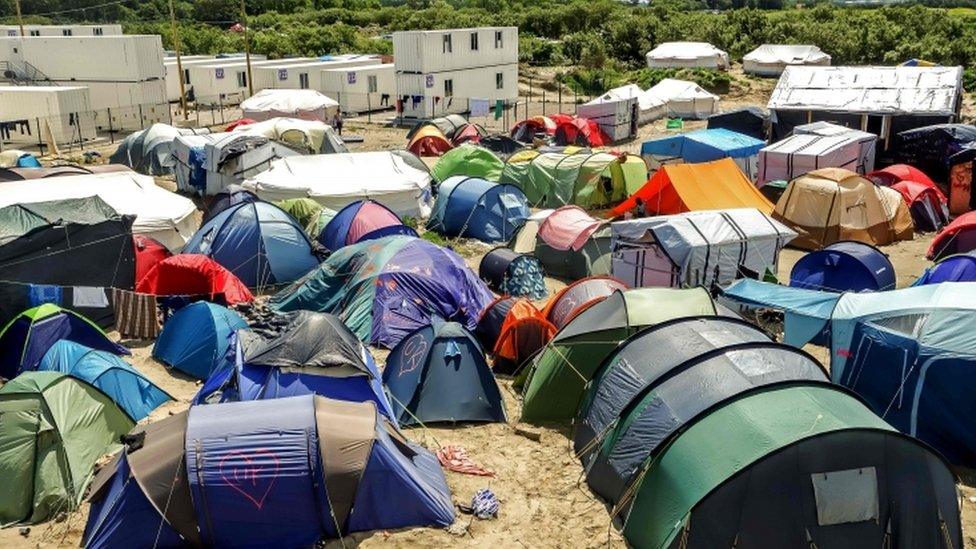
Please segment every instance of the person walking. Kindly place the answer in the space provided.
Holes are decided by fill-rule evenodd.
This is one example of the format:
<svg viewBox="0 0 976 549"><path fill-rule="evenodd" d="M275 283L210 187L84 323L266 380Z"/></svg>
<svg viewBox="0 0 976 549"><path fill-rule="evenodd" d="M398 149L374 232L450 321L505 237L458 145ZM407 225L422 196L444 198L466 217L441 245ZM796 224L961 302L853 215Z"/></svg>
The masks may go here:
<svg viewBox="0 0 976 549"><path fill-rule="evenodd" d="M343 119L340 110L337 110L333 117L332 123L333 127L340 136L342 135L343 123Z"/></svg>

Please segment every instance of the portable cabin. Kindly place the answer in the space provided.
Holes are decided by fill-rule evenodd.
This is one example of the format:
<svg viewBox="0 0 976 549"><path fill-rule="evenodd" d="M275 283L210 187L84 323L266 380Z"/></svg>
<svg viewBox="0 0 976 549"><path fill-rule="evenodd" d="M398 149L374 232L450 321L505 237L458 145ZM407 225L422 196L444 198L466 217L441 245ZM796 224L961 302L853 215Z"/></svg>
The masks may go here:
<svg viewBox="0 0 976 549"><path fill-rule="evenodd" d="M777 273L780 251L797 235L794 231L755 208L702 211L617 222L611 223L612 239L611 274L632 287L678 287L724 285L738 278L745 277L757 278L767 273Z"/></svg>
<svg viewBox="0 0 976 549"><path fill-rule="evenodd" d="M665 42L658 45L646 54L646 60L648 68L695 68L727 70L730 66L729 55L711 44L702 42Z"/></svg>
<svg viewBox="0 0 976 549"><path fill-rule="evenodd" d="M175 57L166 57L163 62L165 75L166 91L167 100L172 103L180 101L180 83L179 66L183 66L183 80L184 90L187 95L188 100L193 97L192 82L190 75L189 66L210 63L216 61L216 57L209 55L190 55L188 56L181 56L179 64Z"/></svg>
<svg viewBox="0 0 976 549"><path fill-rule="evenodd" d="M319 77L320 71L325 69L367 66L381 63L380 57L369 55L344 55L325 59L305 60L299 63L286 59L279 60L275 63L265 64L253 70L255 89L312 89L328 94L321 87Z"/></svg>
<svg viewBox="0 0 976 549"><path fill-rule="evenodd" d="M4 121L3 129L0 133L0 140L6 143L16 143L35 144L39 142L52 143L62 146L82 143L96 139L96 114L92 110L89 91L86 87L76 86L0 86L0 120Z"/></svg>
<svg viewBox="0 0 976 549"><path fill-rule="evenodd" d="M961 107L962 87L962 67L850 66L827 67L811 66L789 66L783 72L767 104L773 121L773 139L783 139L797 126L818 121L828 121L878 135L881 148L886 151L891 144L891 138L900 132L923 126L957 121Z"/></svg>
<svg viewBox="0 0 976 549"><path fill-rule="evenodd" d="M238 57L221 59L209 63L195 64L189 67L189 73L190 79L193 83L195 101L200 105L213 106L227 106L239 104L243 100L250 95L247 79L247 64L245 60ZM315 60L310 58L296 58L283 60L251 60L252 76L256 68L271 65L282 66L297 65ZM255 92L260 91L259 87L254 85Z"/></svg>
<svg viewBox="0 0 976 549"><path fill-rule="evenodd" d="M757 182L760 186L771 180L791 180L811 171L823 168L842 168L864 175L874 170L877 140L876 135L825 122L816 122L798 126L793 129L793 135L770 145L759 151Z"/></svg>
<svg viewBox="0 0 976 549"><path fill-rule="evenodd" d="M498 100L506 104L518 97L518 27L479 27L477 28L406 31L393 33L393 50L396 79L396 93L400 116L405 119L428 119L452 113L468 112L473 99L485 100L488 106L494 106Z"/></svg>
<svg viewBox="0 0 976 549"><path fill-rule="evenodd" d="M812 45L763 44L747 54L742 58L743 70L746 74L752 74L760 76L780 76L787 66L802 65L827 66L831 65L831 56L821 51L819 47Z"/></svg>
<svg viewBox="0 0 976 549"><path fill-rule="evenodd" d="M56 25L42 24L25 24L23 25L0 25L0 36L17 37L21 36L22 29L25 36L32 37L85 36L116 36L123 35L122 24L60 24Z"/></svg>
<svg viewBox="0 0 976 549"><path fill-rule="evenodd" d="M357 113L375 111L394 108L396 104L396 80L394 63L381 64L377 59L376 63L366 63L345 67L334 65L323 67L319 70L320 82L319 90L338 101L343 112Z"/></svg>

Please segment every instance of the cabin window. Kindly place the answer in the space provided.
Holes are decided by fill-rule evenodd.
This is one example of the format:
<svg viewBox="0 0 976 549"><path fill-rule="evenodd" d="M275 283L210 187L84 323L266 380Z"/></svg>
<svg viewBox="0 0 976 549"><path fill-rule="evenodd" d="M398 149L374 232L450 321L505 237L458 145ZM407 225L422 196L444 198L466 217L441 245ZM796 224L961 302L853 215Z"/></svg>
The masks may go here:
<svg viewBox="0 0 976 549"><path fill-rule="evenodd" d="M377 75L368 75L367 80L368 89L368 93L376 93L378 90Z"/></svg>
<svg viewBox="0 0 976 549"><path fill-rule="evenodd" d="M184 84L189 84L190 82L190 74L189 69L185 69L183 70L184 76Z"/></svg>
<svg viewBox="0 0 976 549"><path fill-rule="evenodd" d="M309 80L308 73L299 73L299 85L301 89L309 89Z"/></svg>
<svg viewBox="0 0 976 549"><path fill-rule="evenodd" d="M444 93L445 97L452 97L454 92L453 87L453 79L446 79L444 82Z"/></svg>
<svg viewBox="0 0 976 549"><path fill-rule="evenodd" d="M496 90L500 90L504 88L504 78L503 73L496 73Z"/></svg>
<svg viewBox="0 0 976 549"><path fill-rule="evenodd" d="M472 32L470 36L470 46L472 51L476 51L479 49L478 34L477 32Z"/></svg>
<svg viewBox="0 0 976 549"><path fill-rule="evenodd" d="M443 35L442 52L445 53L452 53L452 39L450 34Z"/></svg>
<svg viewBox="0 0 976 549"><path fill-rule="evenodd" d="M238 87L243 88L247 87L247 75L245 71L237 71L237 83Z"/></svg>
<svg viewBox="0 0 976 549"><path fill-rule="evenodd" d="M99 27L97 27L93 29L93 34L96 36L103 36L103 29Z"/></svg>
<svg viewBox="0 0 976 549"><path fill-rule="evenodd" d="M38 30L33 30L29 31L29 36L35 37L39 37L40 35L40 31Z"/></svg>
<svg viewBox="0 0 976 549"><path fill-rule="evenodd" d="M495 31L495 33L494 44L496 49L499 49L503 47L503 35L502 31Z"/></svg>
<svg viewBox="0 0 976 549"><path fill-rule="evenodd" d="M70 29L63 29L62 31L62 35L65 36L72 36L73 34L72 30Z"/></svg>

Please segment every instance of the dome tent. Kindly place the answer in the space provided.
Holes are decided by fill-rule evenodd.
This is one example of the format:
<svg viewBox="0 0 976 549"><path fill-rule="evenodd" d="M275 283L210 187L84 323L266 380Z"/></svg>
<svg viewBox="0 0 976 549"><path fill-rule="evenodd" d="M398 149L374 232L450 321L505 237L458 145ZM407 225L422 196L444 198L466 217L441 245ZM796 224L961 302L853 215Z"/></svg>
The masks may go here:
<svg viewBox="0 0 976 549"><path fill-rule="evenodd" d="M603 147L611 144L612 140L595 121L587 118L574 117L570 120L558 123L554 137L555 144L560 146L575 145L583 147Z"/></svg>
<svg viewBox="0 0 976 549"><path fill-rule="evenodd" d="M98 351L68 340L61 340L54 344L43 357L38 367L38 371L51 371L66 374L86 382L97 388L110 398L134 421L139 421L147 417L149 413L167 401L172 400L171 396L153 383L131 366L116 355L102 351Z"/></svg>
<svg viewBox="0 0 976 549"><path fill-rule="evenodd" d="M884 291L896 288L896 276L894 266L885 254L873 246L855 241L839 241L819 250L808 253L795 264L790 275L790 286L794 287L836 292Z"/></svg>
<svg viewBox="0 0 976 549"><path fill-rule="evenodd" d="M432 325L422 327L400 341L388 356L383 374L383 381L393 400L397 420L403 425L421 425L434 422L506 422L504 402L494 376L485 360L484 350L472 334L456 322L436 322Z"/></svg>
<svg viewBox="0 0 976 549"><path fill-rule="evenodd" d="M958 217L938 233L928 249L927 258L934 261L938 261L951 255L967 253L976 249L976 212L969 212Z"/></svg>
<svg viewBox="0 0 976 549"><path fill-rule="evenodd" d="M408 139L407 150L416 155L422 157L441 157L453 148L452 144L436 126L428 125L422 127Z"/></svg>
<svg viewBox="0 0 976 549"><path fill-rule="evenodd" d="M0 377L10 379L26 371L36 370L42 358L55 343L61 340L73 341L94 349L120 355L129 355L130 351L121 345L111 341L105 333L91 321L79 314L52 304L43 304L20 313L0 331Z"/></svg>
<svg viewBox="0 0 976 549"><path fill-rule="evenodd" d="M227 209L238 204L254 202L260 200L255 194L242 188L237 185L233 185L226 188L212 197L207 206L201 224L204 225L217 215Z"/></svg>
<svg viewBox="0 0 976 549"><path fill-rule="evenodd" d="M971 252L966 254L951 255L944 258L934 265L928 268L912 285L916 286L946 282L976 282L976 254Z"/></svg>
<svg viewBox="0 0 976 549"><path fill-rule="evenodd" d="M259 201L230 207L202 226L185 247L184 253L206 255L225 267L250 288L262 288L290 283L316 267L319 263L307 235L291 216L272 204Z"/></svg>
<svg viewBox="0 0 976 549"><path fill-rule="evenodd" d="M138 427L128 439L133 441L111 466L100 472L84 539L87 547L109 547L195 544L205 546L313 546L323 538L337 538L355 532L422 526L447 527L455 518L449 490L436 458L422 447L407 440L368 403L341 402L311 395L285 399L200 406L147 427ZM250 483L217 481L234 473L247 476ZM270 466L251 467L256 461Z"/></svg>
<svg viewBox="0 0 976 549"><path fill-rule="evenodd" d="M334 251L348 245L393 235L418 236L413 228L404 225L400 218L391 210L378 202L367 199L350 203L332 217L315 238L327 250Z"/></svg>
<svg viewBox="0 0 976 549"><path fill-rule="evenodd" d="M318 219L324 208L313 200L309 198L295 198L280 201L273 203L278 207L293 217L300 226L307 229L311 223Z"/></svg>
<svg viewBox="0 0 976 549"><path fill-rule="evenodd" d="M167 365L198 379L206 380L222 362L229 346L231 335L238 330L248 328L247 323L234 311L209 302L200 301L183 307L167 320L152 350L152 357Z"/></svg>
<svg viewBox="0 0 976 549"><path fill-rule="evenodd" d="M391 236L344 247L333 254L300 282L274 296L271 307L283 312L307 310L339 314L343 321L359 339L380 346L391 348L416 328L430 323L431 317L458 321L470 329L474 329L479 314L492 298L487 288L454 252L421 239L404 236Z"/></svg>
<svg viewBox="0 0 976 549"><path fill-rule="evenodd" d="M454 176L442 182L438 188L438 195L428 224L428 228L449 237L462 237L473 238L486 242L498 242L510 240L525 220L531 214L524 194L514 185L492 183L486 180L470 177Z"/></svg>
<svg viewBox="0 0 976 549"><path fill-rule="evenodd" d="M557 330L532 303L525 299L503 296L493 301L482 313L474 334L493 357L495 371L506 373L517 371L525 361L532 357L551 340Z"/></svg>
<svg viewBox="0 0 976 549"><path fill-rule="evenodd" d="M544 272L541 264L538 259L531 255L519 253L505 247L496 247L485 255L479 263L479 277L487 283L491 289L503 295L533 299L543 299L548 293L544 278Z"/></svg>
<svg viewBox="0 0 976 549"><path fill-rule="evenodd" d="M370 353L342 323L339 318L329 314L301 311L274 318L269 325L250 332L240 331L236 333L227 362L209 377L194 399L194 404L222 402L274 399L311 394L347 401L360 402L371 401L384 416L394 418L393 410L384 392L379 372Z"/></svg>
<svg viewBox="0 0 976 549"><path fill-rule="evenodd" d="M935 185L931 186L913 181L901 181L893 184L891 188L899 192L908 206L917 231L936 231L949 224L950 217L947 204L940 197L941 193Z"/></svg>
<svg viewBox="0 0 976 549"><path fill-rule="evenodd" d="M254 301L254 297L245 285L232 273L209 257L198 254L180 254L165 259L152 268L136 287L136 292L160 296L176 295L207 296L210 301L220 301L230 305Z"/></svg>
<svg viewBox="0 0 976 549"><path fill-rule="evenodd" d="M4 478L4 488L0 493L0 524L41 522L78 505L83 497L96 462L135 424L108 396L82 380L56 372L27 372L5 384L0 390L0 414L4 419L0 424L0 478Z"/></svg>
<svg viewBox="0 0 976 549"><path fill-rule="evenodd" d="M431 174L437 182L442 183L453 176L465 176L473 178L479 178L494 182L499 181L504 167L504 162L491 151L483 147L472 144L467 144L458 147L444 155L438 160L431 170Z"/></svg>
<svg viewBox="0 0 976 549"><path fill-rule="evenodd" d="M611 233L609 223L592 217L586 211L576 206L565 206L555 210L541 211L529 217L514 239L511 246L515 252L532 254L539 260L548 276L573 280L595 275L608 275L611 269Z"/></svg>

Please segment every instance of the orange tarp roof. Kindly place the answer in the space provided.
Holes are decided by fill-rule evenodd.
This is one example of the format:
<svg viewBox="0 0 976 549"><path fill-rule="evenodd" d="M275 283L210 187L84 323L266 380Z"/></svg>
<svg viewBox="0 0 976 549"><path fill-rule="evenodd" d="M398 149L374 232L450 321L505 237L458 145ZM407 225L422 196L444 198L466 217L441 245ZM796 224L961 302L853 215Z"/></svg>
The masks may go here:
<svg viewBox="0 0 976 549"><path fill-rule="evenodd" d="M635 209L637 197L644 201L646 215L661 215L681 213L691 211L754 207L767 215L773 212L774 207L746 177L732 159L726 158L715 161L702 163L686 163L665 165L654 174L645 185L611 212L616 217Z"/></svg>

